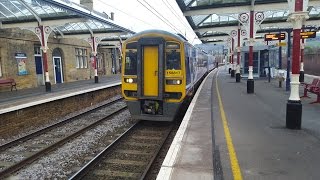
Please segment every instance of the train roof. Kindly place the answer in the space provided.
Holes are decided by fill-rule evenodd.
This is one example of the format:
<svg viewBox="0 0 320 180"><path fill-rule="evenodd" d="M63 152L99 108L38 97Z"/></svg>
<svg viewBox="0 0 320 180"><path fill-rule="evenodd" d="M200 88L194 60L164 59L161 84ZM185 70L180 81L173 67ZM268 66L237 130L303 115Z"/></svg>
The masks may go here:
<svg viewBox="0 0 320 180"><path fill-rule="evenodd" d="M142 31L138 33L135 34L126 40L125 42L129 41L135 38L145 34L150 34L155 33L164 35L169 36L176 39L180 41L187 42L187 40L175 34L162 30L158 30L152 29L153 30L148 30Z"/></svg>

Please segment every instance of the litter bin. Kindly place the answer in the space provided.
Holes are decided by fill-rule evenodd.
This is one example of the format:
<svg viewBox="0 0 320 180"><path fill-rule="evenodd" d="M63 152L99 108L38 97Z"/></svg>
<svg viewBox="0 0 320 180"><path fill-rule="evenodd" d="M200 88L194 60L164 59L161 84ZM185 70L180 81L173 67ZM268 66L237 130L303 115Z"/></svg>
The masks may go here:
<svg viewBox="0 0 320 180"><path fill-rule="evenodd" d="M279 88L283 87L282 86L282 83L285 79L285 72L283 70L279 70L278 76L279 84Z"/></svg>

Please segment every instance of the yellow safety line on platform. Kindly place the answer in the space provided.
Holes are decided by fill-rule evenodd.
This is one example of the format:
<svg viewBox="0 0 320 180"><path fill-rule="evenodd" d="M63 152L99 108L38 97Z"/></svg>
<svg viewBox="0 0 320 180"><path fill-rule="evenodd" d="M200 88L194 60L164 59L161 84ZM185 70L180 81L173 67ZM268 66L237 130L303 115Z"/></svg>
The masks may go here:
<svg viewBox="0 0 320 180"><path fill-rule="evenodd" d="M234 179L235 180L242 180L242 176L236 153L234 147L232 140L231 134L229 129L227 120L223 106L223 105L219 91L218 84L218 80L217 82L218 76L219 71L216 76L216 89L219 103L221 118L223 125L226 141L229 153L230 160L231 164L232 171Z"/></svg>

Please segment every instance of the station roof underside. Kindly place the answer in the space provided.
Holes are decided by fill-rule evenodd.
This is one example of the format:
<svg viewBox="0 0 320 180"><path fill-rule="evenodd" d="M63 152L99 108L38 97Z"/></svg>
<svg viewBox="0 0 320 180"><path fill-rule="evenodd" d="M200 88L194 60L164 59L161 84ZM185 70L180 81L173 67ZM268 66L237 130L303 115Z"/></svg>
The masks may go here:
<svg viewBox="0 0 320 180"><path fill-rule="evenodd" d="M247 13L252 9L251 2L253 0L176 0L184 15L202 43L212 43L224 41L229 37L228 33L233 30L237 29L239 25L238 16L242 13ZM255 12L264 12L265 19L261 24L256 33L278 32L292 28L292 23L287 21L289 13L289 6L287 0L255 0L253 8ZM305 22L306 28L318 30L320 25L320 0L310 0L307 9L309 13L309 19Z"/></svg>
<svg viewBox="0 0 320 180"><path fill-rule="evenodd" d="M118 25L109 18L106 14L91 10L82 5L74 3L68 0L0 0L0 28L19 28L24 29L36 27L41 25L45 26L49 26L57 37L72 38L77 38L86 37L89 35L107 37L104 39L113 39L121 37L125 39L129 35L136 33L119 25Z"/></svg>

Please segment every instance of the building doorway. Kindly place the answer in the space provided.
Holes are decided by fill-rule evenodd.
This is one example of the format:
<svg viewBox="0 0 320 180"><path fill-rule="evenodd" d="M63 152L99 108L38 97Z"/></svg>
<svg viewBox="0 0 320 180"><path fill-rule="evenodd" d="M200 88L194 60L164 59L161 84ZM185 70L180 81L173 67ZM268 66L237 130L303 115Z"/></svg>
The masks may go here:
<svg viewBox="0 0 320 180"><path fill-rule="evenodd" d="M63 75L63 73L62 58L61 51L57 48L53 50L53 62L55 82L56 84L58 83L62 83L64 82Z"/></svg>
<svg viewBox="0 0 320 180"><path fill-rule="evenodd" d="M34 55L36 71L37 81L37 85L40 86L45 84L45 83L44 79L45 81L44 74L43 63L42 52L40 48L40 46L35 46L34 49Z"/></svg>

